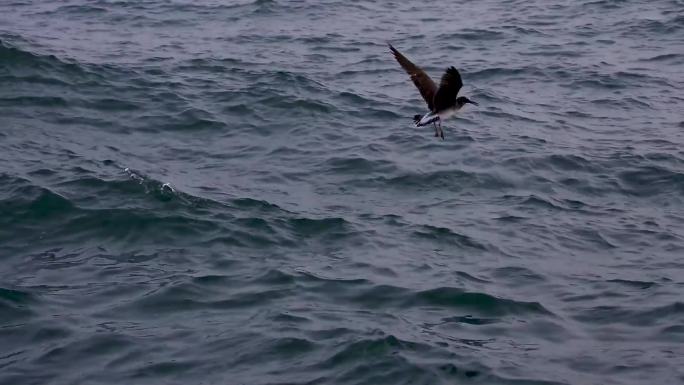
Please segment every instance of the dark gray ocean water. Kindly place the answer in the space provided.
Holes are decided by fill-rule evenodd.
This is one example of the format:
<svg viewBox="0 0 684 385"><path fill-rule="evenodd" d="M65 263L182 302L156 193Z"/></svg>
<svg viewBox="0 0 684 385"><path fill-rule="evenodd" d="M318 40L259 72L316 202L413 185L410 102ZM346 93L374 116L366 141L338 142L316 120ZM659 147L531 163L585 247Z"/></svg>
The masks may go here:
<svg viewBox="0 0 684 385"><path fill-rule="evenodd" d="M1 0L0 5L0 384L488 384L682 384L684 379L684 1L500 1L407 3L384 1ZM431 127L412 128L412 116L426 111L419 94L387 49L388 40L437 79L448 65L459 67L466 85L462 92L481 104L444 123L446 141L435 139Z"/></svg>

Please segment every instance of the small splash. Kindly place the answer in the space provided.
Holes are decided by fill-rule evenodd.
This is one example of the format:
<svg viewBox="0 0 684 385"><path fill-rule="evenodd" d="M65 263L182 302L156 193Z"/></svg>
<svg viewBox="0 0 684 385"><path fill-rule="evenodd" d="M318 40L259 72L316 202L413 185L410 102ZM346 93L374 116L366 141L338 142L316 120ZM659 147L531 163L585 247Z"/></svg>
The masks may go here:
<svg viewBox="0 0 684 385"><path fill-rule="evenodd" d="M162 183L149 178L146 178L139 173L134 171L127 167L122 170L128 175L128 177L132 180L136 181L139 185L143 186L145 194L150 194L163 201L171 200L177 194L175 189L168 182Z"/></svg>
<svg viewBox="0 0 684 385"><path fill-rule="evenodd" d="M125 174L126 172L130 178L140 183L141 185L144 181L144 178L140 176L134 172L129 168L125 168L124 170Z"/></svg>

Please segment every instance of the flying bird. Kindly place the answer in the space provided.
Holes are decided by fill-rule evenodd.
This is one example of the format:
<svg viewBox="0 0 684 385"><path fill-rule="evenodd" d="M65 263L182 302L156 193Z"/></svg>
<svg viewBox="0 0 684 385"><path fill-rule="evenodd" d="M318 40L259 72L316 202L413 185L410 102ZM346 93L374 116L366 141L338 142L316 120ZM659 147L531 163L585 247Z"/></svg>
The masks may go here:
<svg viewBox="0 0 684 385"><path fill-rule="evenodd" d="M476 105L479 104L463 96L458 97L458 94L463 85L459 71L453 66L448 68L442 77L438 88L430 77L419 67L414 64L390 44L388 42L389 47L395 58L406 72L410 75L411 79L428 105L429 112L423 115L414 115L414 121L417 127L424 126L432 123L435 128L435 137L440 137L444 140L444 133L441 126L441 121L445 120L453 115L468 103Z"/></svg>

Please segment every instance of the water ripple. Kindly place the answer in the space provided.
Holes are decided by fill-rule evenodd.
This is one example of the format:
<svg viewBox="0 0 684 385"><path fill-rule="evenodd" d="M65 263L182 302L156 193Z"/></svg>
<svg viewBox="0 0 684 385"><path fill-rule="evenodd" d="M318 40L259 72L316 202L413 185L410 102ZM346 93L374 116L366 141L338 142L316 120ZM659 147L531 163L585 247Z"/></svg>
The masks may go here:
<svg viewBox="0 0 684 385"><path fill-rule="evenodd" d="M682 14L679 2L588 0L574 3L510 0L461 4L442 1L427 7L414 3L253 0L144 1L110 0L46 2L17 0L0 2L0 341L0 383L117 383L356 384L480 383L485 384L671 384L683 382L684 306L681 302L684 241L681 68ZM463 74L463 94L480 103L443 122L446 140L435 139L432 127L414 128L410 117L425 111L425 103L385 46L389 40L439 83L444 68L453 65Z"/></svg>

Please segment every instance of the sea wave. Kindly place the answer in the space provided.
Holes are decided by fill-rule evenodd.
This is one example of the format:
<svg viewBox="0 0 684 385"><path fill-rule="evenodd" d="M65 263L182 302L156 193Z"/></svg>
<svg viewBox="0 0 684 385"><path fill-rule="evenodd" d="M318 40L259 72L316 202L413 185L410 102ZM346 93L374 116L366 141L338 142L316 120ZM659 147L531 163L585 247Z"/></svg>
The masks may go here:
<svg viewBox="0 0 684 385"><path fill-rule="evenodd" d="M78 0L56 3L19 0L0 2L0 339L0 383L197 383L302 384L430 384L441 383L532 384L676 383L682 352L681 256L684 246L682 120L680 111L682 16L677 2L601 1L555 4L539 1L415 4L372 2L249 0L232 1ZM462 94L480 103L443 122L447 139L434 138L432 127L415 128L410 118L427 107L409 78L387 50L389 40L439 83L445 67L454 65L463 76Z"/></svg>

